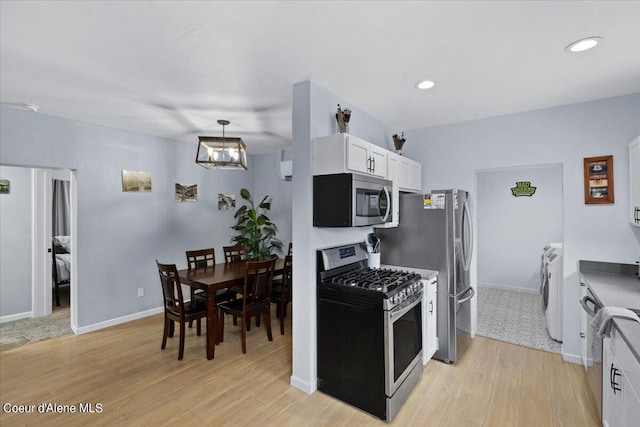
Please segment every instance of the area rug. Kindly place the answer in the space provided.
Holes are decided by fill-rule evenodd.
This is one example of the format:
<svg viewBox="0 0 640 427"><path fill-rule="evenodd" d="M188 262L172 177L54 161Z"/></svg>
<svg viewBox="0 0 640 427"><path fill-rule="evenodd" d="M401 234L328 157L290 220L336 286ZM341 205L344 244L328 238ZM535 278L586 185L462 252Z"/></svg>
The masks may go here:
<svg viewBox="0 0 640 427"><path fill-rule="evenodd" d="M70 311L68 308L53 311L50 315L38 318L22 319L0 324L0 351L4 351L27 344L73 333L70 327Z"/></svg>
<svg viewBox="0 0 640 427"><path fill-rule="evenodd" d="M536 349L559 353L561 352L561 344L551 339L548 333L545 316L542 307L542 298L539 294L484 287L478 287L478 325L477 334L491 338Z"/></svg>

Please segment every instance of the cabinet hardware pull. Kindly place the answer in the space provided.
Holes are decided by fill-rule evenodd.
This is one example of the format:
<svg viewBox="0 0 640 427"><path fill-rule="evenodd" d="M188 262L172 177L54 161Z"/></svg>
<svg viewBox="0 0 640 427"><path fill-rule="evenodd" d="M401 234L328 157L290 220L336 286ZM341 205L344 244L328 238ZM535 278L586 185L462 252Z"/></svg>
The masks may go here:
<svg viewBox="0 0 640 427"><path fill-rule="evenodd" d="M580 335L581 338L586 338L586 335L585 334L581 332Z"/></svg>
<svg viewBox="0 0 640 427"><path fill-rule="evenodd" d="M433 301L429 301L429 314L433 314Z"/></svg>
<svg viewBox="0 0 640 427"><path fill-rule="evenodd" d="M372 165L372 172L375 173L375 158L373 157L371 157Z"/></svg>
<svg viewBox="0 0 640 427"><path fill-rule="evenodd" d="M615 392L620 391L621 391L621 389L616 381L615 377L621 375L618 373L618 369L614 367L613 363L611 364L610 375L610 379L611 387L615 396L617 393Z"/></svg>

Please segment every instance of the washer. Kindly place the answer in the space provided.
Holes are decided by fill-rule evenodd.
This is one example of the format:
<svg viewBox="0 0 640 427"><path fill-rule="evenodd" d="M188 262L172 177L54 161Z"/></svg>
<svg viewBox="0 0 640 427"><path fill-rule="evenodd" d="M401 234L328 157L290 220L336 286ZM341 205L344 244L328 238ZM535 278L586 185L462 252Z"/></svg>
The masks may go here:
<svg viewBox="0 0 640 427"><path fill-rule="evenodd" d="M555 248L555 251L548 256L546 278L543 287L543 306L545 306L545 314L548 331L551 338L562 343L562 285L563 281L562 252L562 248Z"/></svg>

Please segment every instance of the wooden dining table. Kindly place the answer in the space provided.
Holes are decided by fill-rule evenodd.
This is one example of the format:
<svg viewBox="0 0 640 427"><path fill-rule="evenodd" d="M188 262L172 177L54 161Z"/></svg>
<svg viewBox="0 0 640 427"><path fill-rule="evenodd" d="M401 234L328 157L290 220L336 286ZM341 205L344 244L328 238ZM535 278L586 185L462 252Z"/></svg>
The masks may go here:
<svg viewBox="0 0 640 427"><path fill-rule="evenodd" d="M217 341L218 327L218 320L216 315L215 300L216 291L225 289L236 286L243 287L246 268L246 262L237 262L235 263L222 263L200 268L179 270L178 273L181 283L195 289L200 289L206 292L207 298L207 359L212 360L215 353L215 345ZM279 275L283 273L284 269L284 259L278 258L276 261L274 275Z"/></svg>

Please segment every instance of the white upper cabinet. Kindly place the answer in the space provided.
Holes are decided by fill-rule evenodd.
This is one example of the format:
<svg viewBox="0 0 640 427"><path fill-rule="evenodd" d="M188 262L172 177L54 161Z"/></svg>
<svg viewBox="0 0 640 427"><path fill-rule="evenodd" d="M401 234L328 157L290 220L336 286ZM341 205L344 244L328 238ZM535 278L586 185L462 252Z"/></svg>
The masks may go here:
<svg viewBox="0 0 640 427"><path fill-rule="evenodd" d="M318 175L353 172L366 175L376 176L384 178L387 176L387 150L376 145L347 134L337 134L324 137L315 138L313 145L313 161L314 175Z"/></svg>
<svg viewBox="0 0 640 427"><path fill-rule="evenodd" d="M629 161L630 191L630 221L633 225L640 226L640 135L629 145Z"/></svg>
<svg viewBox="0 0 640 427"><path fill-rule="evenodd" d="M421 192L421 167L420 163L395 153L389 152L388 155L389 160L388 163L389 166L393 161L396 165L395 175L388 173L386 178L393 181L395 186L396 182L399 191L417 193Z"/></svg>
<svg viewBox="0 0 640 427"><path fill-rule="evenodd" d="M399 187L400 191L413 192L421 192L421 164L415 161L400 155L399 180Z"/></svg>

